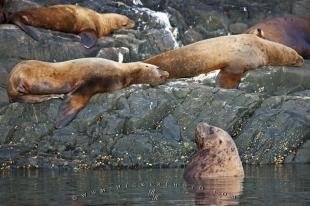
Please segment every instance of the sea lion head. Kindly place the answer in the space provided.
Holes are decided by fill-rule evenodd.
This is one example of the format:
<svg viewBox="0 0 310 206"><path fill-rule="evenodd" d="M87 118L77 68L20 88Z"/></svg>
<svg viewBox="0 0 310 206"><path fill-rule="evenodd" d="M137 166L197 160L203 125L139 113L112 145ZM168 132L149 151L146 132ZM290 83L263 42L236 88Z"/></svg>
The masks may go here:
<svg viewBox="0 0 310 206"><path fill-rule="evenodd" d="M216 148L217 150L223 148L225 148L231 145L231 138L229 134L227 132L220 128L213 126L209 125L206 123L199 123L196 128L195 133L195 141L199 150Z"/></svg>
<svg viewBox="0 0 310 206"><path fill-rule="evenodd" d="M291 66L302 66L304 64L304 60L302 56L300 56L293 48L289 55L291 56L292 60L288 65Z"/></svg>
<svg viewBox="0 0 310 206"><path fill-rule="evenodd" d="M109 21L111 26L113 30L122 29L129 29L134 28L135 24L135 22L126 16L124 15L114 13L111 13L107 14L102 14L103 16L103 18L109 17Z"/></svg>
<svg viewBox="0 0 310 206"><path fill-rule="evenodd" d="M162 70L157 66L154 65L141 62L131 63L131 65L136 68L134 68L134 74L133 79L134 77L134 82L137 84L141 83L146 84L150 84L151 86L155 86L163 83L166 82L169 76L169 73L166 71Z"/></svg>

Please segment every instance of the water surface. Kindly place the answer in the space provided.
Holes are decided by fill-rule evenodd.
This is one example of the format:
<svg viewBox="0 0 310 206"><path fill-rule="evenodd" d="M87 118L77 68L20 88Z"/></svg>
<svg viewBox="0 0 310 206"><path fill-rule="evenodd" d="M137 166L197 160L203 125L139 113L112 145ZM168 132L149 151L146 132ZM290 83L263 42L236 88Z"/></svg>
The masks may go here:
<svg viewBox="0 0 310 206"><path fill-rule="evenodd" d="M310 165L289 165L287 166L249 166L245 167L246 176L244 179L236 178L224 178L207 180L203 182L188 183L182 179L183 169L157 169L135 170L89 171L85 172L81 172L30 170L17 170L0 173L0 204L3 205L212 205L210 204L220 205L310 205Z"/></svg>

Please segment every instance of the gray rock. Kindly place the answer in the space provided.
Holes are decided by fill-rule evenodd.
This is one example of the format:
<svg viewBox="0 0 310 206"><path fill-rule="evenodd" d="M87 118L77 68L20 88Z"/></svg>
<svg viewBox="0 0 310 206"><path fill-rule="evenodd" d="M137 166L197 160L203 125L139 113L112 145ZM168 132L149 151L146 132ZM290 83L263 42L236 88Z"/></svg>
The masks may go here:
<svg viewBox="0 0 310 206"><path fill-rule="evenodd" d="M294 15L305 16L309 16L310 6L310 0L301 0L294 2L292 12Z"/></svg>
<svg viewBox="0 0 310 206"><path fill-rule="evenodd" d="M308 155L304 151L304 149L300 151L298 157L296 154L301 146L310 138L310 114L309 110L310 106L310 99L298 96L276 96L268 98L264 101L260 108L255 111L255 112L243 127L240 134L236 140L236 142L242 161L246 163L256 164L279 163L299 161Z"/></svg>
<svg viewBox="0 0 310 206"><path fill-rule="evenodd" d="M233 34L239 34L245 32L248 27L247 24L238 22L237 23L231 24L229 26L229 31Z"/></svg>
<svg viewBox="0 0 310 206"><path fill-rule="evenodd" d="M98 57L113 60L119 62L123 62L125 58L125 62L128 62L129 56L129 49L125 47L115 48L116 47L111 47L109 48L104 48L100 49L96 57Z"/></svg>
<svg viewBox="0 0 310 206"><path fill-rule="evenodd" d="M296 92L310 89L310 60L305 60L304 66L300 68L296 67L266 67L249 72L246 75L239 86L239 89L243 90L247 92L256 93L262 93L268 95L282 95L291 94Z"/></svg>

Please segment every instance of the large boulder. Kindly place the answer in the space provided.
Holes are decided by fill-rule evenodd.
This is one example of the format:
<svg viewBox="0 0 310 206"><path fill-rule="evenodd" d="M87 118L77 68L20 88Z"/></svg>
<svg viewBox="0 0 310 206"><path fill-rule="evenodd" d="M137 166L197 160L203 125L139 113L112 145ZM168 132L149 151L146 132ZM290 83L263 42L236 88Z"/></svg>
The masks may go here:
<svg viewBox="0 0 310 206"><path fill-rule="evenodd" d="M249 164L282 163L309 163L310 131L309 103L310 91L310 62L306 60L304 66L299 68L283 67L266 67L248 72L242 80L238 89L228 90L215 87L215 72L193 78L174 80L160 86L135 85L125 89L107 94L99 94L93 97L90 102L78 115L76 119L65 128L56 130L54 124L60 100L54 100L37 104L8 103L6 92L7 78L12 68L22 60L33 59L55 62L84 57L100 57L122 62L139 61L156 54L206 38L231 33L238 33L260 20L274 15L295 14L306 14L307 0L283 1L279 0L267 1L250 1L240 0L232 2L214 0L210 1L182 0L139 1L133 0L109 1L39 0L11 0L5 7L12 12L25 8L62 3L74 3L91 8L99 12L116 12L124 14L135 20L137 24L136 28L129 30L120 30L108 37L101 38L93 49L84 49L76 35L34 28L41 40L36 42L14 25L0 25L0 164L2 169L10 167L71 168L102 168L181 167L186 164L192 153L196 150L194 142L194 131L196 124L203 121L227 130L236 141L242 161Z"/></svg>

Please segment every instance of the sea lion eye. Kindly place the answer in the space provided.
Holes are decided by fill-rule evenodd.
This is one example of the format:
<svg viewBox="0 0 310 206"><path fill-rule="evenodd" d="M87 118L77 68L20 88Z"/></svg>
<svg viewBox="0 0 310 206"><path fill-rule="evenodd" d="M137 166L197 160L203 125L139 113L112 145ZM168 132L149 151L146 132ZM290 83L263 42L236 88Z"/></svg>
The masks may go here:
<svg viewBox="0 0 310 206"><path fill-rule="evenodd" d="M219 144L222 144L222 140L219 140Z"/></svg>

